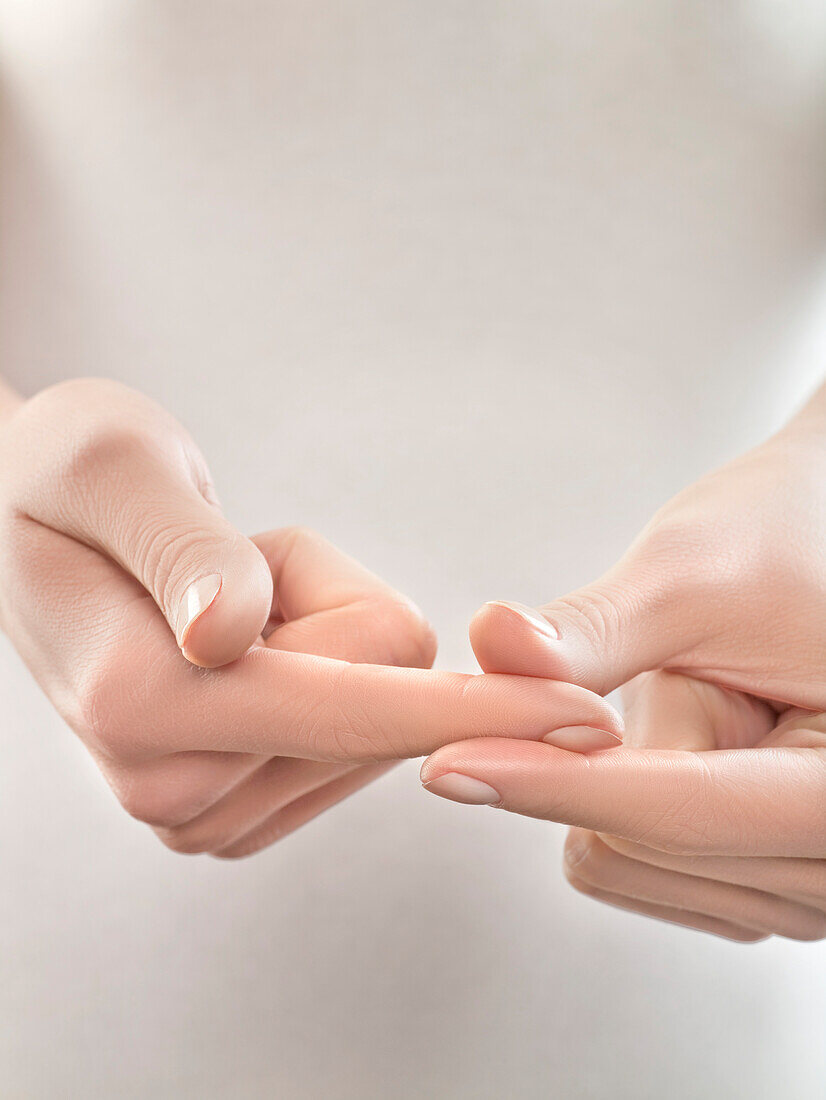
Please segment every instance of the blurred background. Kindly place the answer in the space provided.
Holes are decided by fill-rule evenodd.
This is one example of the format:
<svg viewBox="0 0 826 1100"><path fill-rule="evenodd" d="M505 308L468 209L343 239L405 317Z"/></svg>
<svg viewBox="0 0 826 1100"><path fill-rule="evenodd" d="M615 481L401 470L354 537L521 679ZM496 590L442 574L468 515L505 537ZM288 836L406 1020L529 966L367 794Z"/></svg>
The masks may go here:
<svg viewBox="0 0 826 1100"><path fill-rule="evenodd" d="M26 392L75 374L111 375L148 392L186 423L207 456L228 516L245 531L309 523L417 600L439 630L441 667L474 670L465 625L486 598L543 602L599 574L670 494L774 429L822 375L826 356L826 8L821 2L686 0L316 0L0 0L0 370ZM17 1098L457 1098L808 1098L820 1093L825 1072L826 947L772 940L748 949L606 908L573 893L562 880L560 827L447 803L421 792L412 761L271 849L241 864L174 855L124 813L5 640L0 647L0 875L0 1095Z"/></svg>

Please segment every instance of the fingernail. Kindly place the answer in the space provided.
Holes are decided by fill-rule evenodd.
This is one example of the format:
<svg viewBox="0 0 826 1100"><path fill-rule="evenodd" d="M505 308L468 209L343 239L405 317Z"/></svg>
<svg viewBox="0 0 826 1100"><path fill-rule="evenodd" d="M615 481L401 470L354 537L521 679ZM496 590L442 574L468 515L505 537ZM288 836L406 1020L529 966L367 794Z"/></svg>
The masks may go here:
<svg viewBox="0 0 826 1100"><path fill-rule="evenodd" d="M185 591L180 603L176 625L176 635L180 649L185 646L189 631L195 622L212 604L220 591L222 583L222 576L218 573L202 577L192 582Z"/></svg>
<svg viewBox="0 0 826 1100"><path fill-rule="evenodd" d="M591 850L591 835L581 830L572 830L568 835L564 851L564 858L567 865L572 868L578 866L589 854Z"/></svg>
<svg viewBox="0 0 826 1100"><path fill-rule="evenodd" d="M488 805L495 804L501 801L501 797L495 789L480 780L465 775L450 772L423 784L427 790L438 795L461 803L479 805Z"/></svg>
<svg viewBox="0 0 826 1100"><path fill-rule="evenodd" d="M555 640L561 638L558 630L536 610L520 603L497 601L492 601L491 606L504 608L516 615L534 629L545 636Z"/></svg>
<svg viewBox="0 0 826 1100"><path fill-rule="evenodd" d="M622 738L610 732L587 726L565 726L552 731L545 735L542 740L547 743L570 751L587 752L616 747L622 744Z"/></svg>

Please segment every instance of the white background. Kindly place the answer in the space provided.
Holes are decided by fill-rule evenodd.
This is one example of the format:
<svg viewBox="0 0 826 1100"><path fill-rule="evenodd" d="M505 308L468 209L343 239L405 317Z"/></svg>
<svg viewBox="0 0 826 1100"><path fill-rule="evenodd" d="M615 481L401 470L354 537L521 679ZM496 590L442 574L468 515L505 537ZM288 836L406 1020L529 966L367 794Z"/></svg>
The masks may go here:
<svg viewBox="0 0 826 1100"><path fill-rule="evenodd" d="M207 455L228 514L245 531L298 522L315 526L418 600L440 631L440 666L472 670L465 623L485 598L544 601L601 572L670 493L774 428L817 378L823 365L826 16L821 2L641 0L244 0L0 0L0 367L26 391L77 373L115 376L148 391L186 422ZM173 855L121 810L7 644L1 656L0 890L0 1095L18 1098L474 1098L806 1098L820 1094L825 1070L826 954L823 947L772 941L748 949L613 911L573 894L561 880L559 827L447 803L423 793L410 763L274 848L239 865Z"/></svg>

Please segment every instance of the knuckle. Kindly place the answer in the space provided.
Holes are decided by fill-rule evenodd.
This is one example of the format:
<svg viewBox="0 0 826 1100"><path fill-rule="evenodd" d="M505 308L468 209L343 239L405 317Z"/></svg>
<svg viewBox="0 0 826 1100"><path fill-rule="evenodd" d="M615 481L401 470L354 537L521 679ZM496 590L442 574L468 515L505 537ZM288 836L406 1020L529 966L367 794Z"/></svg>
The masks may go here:
<svg viewBox="0 0 826 1100"><path fill-rule="evenodd" d="M305 747L308 758L340 762L374 763L398 754L397 735L380 720L371 707L361 696L359 684L353 682L355 665L345 664L333 670L326 688L313 705L306 708L297 723L295 741Z"/></svg>
<svg viewBox="0 0 826 1100"><path fill-rule="evenodd" d="M163 803L149 786L135 785L126 793L119 795L119 800L122 807L129 816L142 823L161 828L171 826L172 819Z"/></svg>
<svg viewBox="0 0 826 1100"><path fill-rule="evenodd" d="M317 719L310 715L301 723L300 740L309 746L311 758L344 763L351 761L362 763L375 763L385 759L392 750L389 746L390 739L385 731L374 722L369 712L353 709L347 713L341 711L339 720Z"/></svg>
<svg viewBox="0 0 826 1100"><path fill-rule="evenodd" d="M201 809L189 788L177 788L168 782L137 773L112 785L123 809L133 818L151 826L164 834L162 838L166 844L166 836L178 840L195 839L196 835L192 829L187 830L187 823Z"/></svg>
<svg viewBox="0 0 826 1100"><path fill-rule="evenodd" d="M77 439L72 449L66 453L68 472L73 475L83 477L88 473L90 466L96 478L102 469L129 463L154 452L155 444L138 426L116 420L95 425L86 433Z"/></svg>
<svg viewBox="0 0 826 1100"><path fill-rule="evenodd" d="M177 723L170 706L162 704L169 698L167 647L154 644L153 624L122 613L124 609L120 613L101 617L105 620L104 637L95 639L95 652L84 667L74 671L65 713L69 723L87 745L106 762L137 763L156 755Z"/></svg>
<svg viewBox="0 0 826 1100"><path fill-rule="evenodd" d="M217 772L209 769L204 772L204 753L175 752L148 758L135 763L109 765L107 777L120 802L130 815L160 830L169 831L170 840L181 845L211 846L216 834L223 830L220 820L209 812L227 789L227 781L233 778L233 770L226 771L226 761L221 761Z"/></svg>
<svg viewBox="0 0 826 1100"><path fill-rule="evenodd" d="M687 568L696 551L701 549L707 537L707 530L699 531L697 518L690 519L681 507L673 510L673 501L651 519L634 548L634 559L639 563L649 563L653 567L661 568L667 564L673 565L675 560L684 561Z"/></svg>
<svg viewBox="0 0 826 1100"><path fill-rule="evenodd" d="M85 676L76 690L70 723L85 742L105 759L126 760L140 755L141 733L138 722L138 712L128 679L124 674L124 667L116 659L99 661Z"/></svg>
<svg viewBox="0 0 826 1100"><path fill-rule="evenodd" d="M43 390L27 403L13 425L13 448L31 458L31 472L17 505L47 522L55 521L54 483L61 485L59 508L62 515L68 493L74 501L98 500L102 486L127 488L136 467L152 461L168 469L173 465L190 473L191 461L188 439L173 417L142 395L112 381L78 378Z"/></svg>
<svg viewBox="0 0 826 1100"><path fill-rule="evenodd" d="M575 592L559 599L547 608L551 620L559 609L585 637L596 646L602 646L617 635L620 629L623 617L622 607L623 597L619 590L597 583L580 592Z"/></svg>
<svg viewBox="0 0 826 1100"><path fill-rule="evenodd" d="M118 765L144 763L166 751L186 724L185 713L176 705L179 687L176 676L185 669L170 661L170 644L166 636L157 634L155 620L142 614L131 616L128 605L115 609L109 617L100 612L102 624L89 647L95 651L83 667L74 669L64 693L64 704L60 709L70 725L87 745L104 763Z"/></svg>
<svg viewBox="0 0 826 1100"><path fill-rule="evenodd" d="M634 574L639 577L653 599L715 599L729 590L733 577L739 576L742 570L742 540L721 538L720 523L712 523L693 512L680 509L673 514L667 511L653 519L630 555ZM714 546L714 569L708 569L709 549Z"/></svg>
<svg viewBox="0 0 826 1100"><path fill-rule="evenodd" d="M55 453L48 473L52 476L57 475L63 483L82 493L91 493L103 476L110 482L120 482L138 465L162 455L164 461L168 458L158 439L139 424L118 416L105 419L93 419L82 424Z"/></svg>
<svg viewBox="0 0 826 1100"><path fill-rule="evenodd" d="M136 539L133 550L135 567L143 582L155 595L170 618L181 595L181 583L190 578L193 561L197 561L199 553L203 551L204 541L202 532L177 516L157 508L152 514L145 516L142 530Z"/></svg>
<svg viewBox="0 0 826 1100"><path fill-rule="evenodd" d="M696 774L697 780L694 784L686 784L686 789L679 799L660 799L638 810L622 834L631 842L652 848L670 855L697 857L713 853L719 845L719 836L724 835L731 837L736 846L746 845L749 833L749 824L741 811L743 800L736 786L729 791L729 798L723 797L725 792L720 788L720 778L712 772L701 753L688 754L687 759Z"/></svg>

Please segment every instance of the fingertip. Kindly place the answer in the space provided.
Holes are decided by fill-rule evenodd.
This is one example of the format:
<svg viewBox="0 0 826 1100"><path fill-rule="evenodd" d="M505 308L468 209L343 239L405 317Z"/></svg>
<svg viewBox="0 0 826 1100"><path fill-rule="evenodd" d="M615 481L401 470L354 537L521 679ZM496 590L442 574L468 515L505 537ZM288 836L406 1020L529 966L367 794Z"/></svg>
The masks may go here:
<svg viewBox="0 0 826 1100"><path fill-rule="evenodd" d="M421 784L425 786L440 774L442 774L449 769L445 767L440 769L440 760L445 754L447 749L455 746L446 746L446 747L438 749L424 760L421 766L419 776Z"/></svg>
<svg viewBox="0 0 826 1100"><path fill-rule="evenodd" d="M481 668L485 671L561 679L567 678L568 665L560 644L560 635L555 626L534 609L519 603L500 601L492 601L485 604L476 612L469 626L470 642Z"/></svg>
<svg viewBox="0 0 826 1100"><path fill-rule="evenodd" d="M532 774L550 759L573 755L559 748L540 742L497 737L482 737L464 740L440 747L425 759L420 770L420 781L427 787L444 774L456 772L482 778L493 785L496 781L492 776L500 776L504 771L510 774Z"/></svg>
<svg viewBox="0 0 826 1100"><path fill-rule="evenodd" d="M453 801L469 805L497 805L501 800L501 796L493 787L482 781L460 773L447 772L422 785L428 792Z"/></svg>
<svg viewBox="0 0 826 1100"><path fill-rule="evenodd" d="M223 581L222 573L212 573L198 578L190 583L186 589L180 602L177 618L176 633L179 647L185 651L192 629L200 618L208 611L220 592Z"/></svg>
<svg viewBox="0 0 826 1100"><path fill-rule="evenodd" d="M541 611L524 604L513 601L489 601L482 610L487 609L488 617L505 615L507 619L518 621L522 625L536 631L542 636L550 640L556 641L560 640L560 633L557 627L545 617Z"/></svg>
<svg viewBox="0 0 826 1100"><path fill-rule="evenodd" d="M623 717L615 707L601 696L585 688L564 680L526 676L508 678L513 683L534 689L543 703L545 730L542 734L542 738L554 743L553 738L556 731L569 728L574 732L571 737L575 740L575 730L588 730L593 734L599 734L600 747L606 747L621 743L625 728ZM588 738L590 748L597 747L592 736Z"/></svg>
<svg viewBox="0 0 826 1100"><path fill-rule="evenodd" d="M623 715L611 704L601 696L594 695L594 704L599 716L599 721L594 720L591 725L604 731L615 738L621 745L625 732L625 725Z"/></svg>
<svg viewBox="0 0 826 1100"><path fill-rule="evenodd" d="M225 563L221 573L209 574L192 582L187 589L181 602L177 635L179 646L185 658L197 667L214 668L228 664L244 655L260 636L270 615L273 595L272 577L263 557L250 542L254 555L236 556Z"/></svg>
<svg viewBox="0 0 826 1100"><path fill-rule="evenodd" d="M472 702L478 714L474 735L503 736L528 740L540 740L563 727L579 727L600 730L609 736L603 738L605 745L613 743L612 738L621 739L624 729L622 716L609 702L587 689L564 680L532 676L495 673L485 673L471 678L460 687L463 703Z"/></svg>

